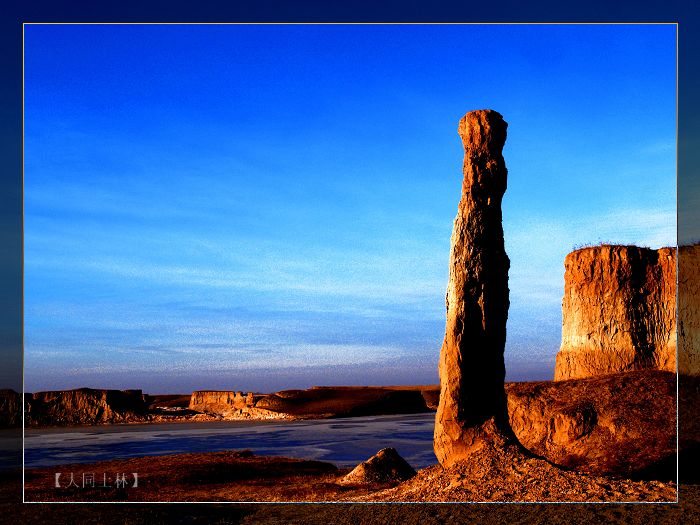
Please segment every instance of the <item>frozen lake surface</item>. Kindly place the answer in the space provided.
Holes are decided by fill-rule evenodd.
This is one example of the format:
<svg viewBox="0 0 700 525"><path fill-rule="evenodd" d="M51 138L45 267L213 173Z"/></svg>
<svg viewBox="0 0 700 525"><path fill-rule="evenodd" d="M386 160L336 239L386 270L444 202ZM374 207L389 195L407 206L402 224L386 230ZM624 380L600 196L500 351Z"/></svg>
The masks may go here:
<svg viewBox="0 0 700 525"><path fill-rule="evenodd" d="M326 461L341 467L349 467L369 458L382 448L393 447L416 469L437 463L432 446L435 413L363 417L283 422L277 421L241 421L186 423L167 423L43 429L26 429L24 443L25 467L43 467L71 463L82 463L142 456L195 452L210 452L239 449L249 449L259 455L283 456Z"/></svg>

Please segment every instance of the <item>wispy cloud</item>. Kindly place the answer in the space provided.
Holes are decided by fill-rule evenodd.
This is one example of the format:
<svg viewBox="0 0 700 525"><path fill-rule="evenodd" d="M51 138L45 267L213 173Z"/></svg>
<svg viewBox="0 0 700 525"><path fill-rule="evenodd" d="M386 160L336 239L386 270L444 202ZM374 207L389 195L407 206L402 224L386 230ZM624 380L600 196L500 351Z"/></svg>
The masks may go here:
<svg viewBox="0 0 700 525"><path fill-rule="evenodd" d="M79 365L72 365L62 362L60 368L65 369L67 374L81 374L100 373L107 370L117 373L136 371L161 372L166 365L168 373L179 373L194 369L199 372L214 371L242 371L254 369L283 370L291 367L296 368L325 366L366 365L389 361L407 355L405 349L392 346L332 344L323 345L315 344L298 344L294 345L273 345L263 348L218 348L208 357L200 347L190 348L179 348L177 352L146 361L135 358L139 353L137 349L126 347L119 352L105 359L90 353L82 353ZM51 367L51 363L59 355L55 352L36 349L27 362L27 372L32 373ZM60 355L64 359L72 353L63 350Z"/></svg>

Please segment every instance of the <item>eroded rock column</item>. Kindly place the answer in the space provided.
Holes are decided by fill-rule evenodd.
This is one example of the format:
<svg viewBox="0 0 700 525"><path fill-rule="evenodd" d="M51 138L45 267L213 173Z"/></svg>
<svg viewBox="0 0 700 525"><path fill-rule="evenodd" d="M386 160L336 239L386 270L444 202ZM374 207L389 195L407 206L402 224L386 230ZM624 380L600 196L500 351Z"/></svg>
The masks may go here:
<svg viewBox="0 0 700 525"><path fill-rule="evenodd" d="M507 184L507 171L502 154L507 132L507 124L499 113L491 110L479 110L467 113L460 121L458 131L465 149L462 192L451 240L450 272L446 298L447 316L445 336L441 351L439 367L441 391L434 436L434 450L441 464L450 465L468 456L488 441L503 446L514 439L508 421L504 381L505 376L504 353L509 302L508 273L510 263L504 248L501 203Z"/></svg>

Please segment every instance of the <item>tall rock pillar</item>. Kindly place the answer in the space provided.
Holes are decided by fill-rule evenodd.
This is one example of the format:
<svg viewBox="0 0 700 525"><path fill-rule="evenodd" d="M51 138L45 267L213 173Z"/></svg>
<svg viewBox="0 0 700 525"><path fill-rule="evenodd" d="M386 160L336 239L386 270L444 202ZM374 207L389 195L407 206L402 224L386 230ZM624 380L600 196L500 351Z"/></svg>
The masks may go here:
<svg viewBox="0 0 700 525"><path fill-rule="evenodd" d="M510 262L504 248L501 203L507 184L507 171L502 153L507 133L507 124L499 113L491 110L479 110L467 113L460 121L458 131L465 149L462 192L451 240L450 272L446 298L447 314L445 336L441 351L439 367L441 390L434 435L434 451L440 463L447 466L467 457L487 441L503 446L514 439L508 420L504 382L505 376L504 353L509 302L508 273Z"/></svg>

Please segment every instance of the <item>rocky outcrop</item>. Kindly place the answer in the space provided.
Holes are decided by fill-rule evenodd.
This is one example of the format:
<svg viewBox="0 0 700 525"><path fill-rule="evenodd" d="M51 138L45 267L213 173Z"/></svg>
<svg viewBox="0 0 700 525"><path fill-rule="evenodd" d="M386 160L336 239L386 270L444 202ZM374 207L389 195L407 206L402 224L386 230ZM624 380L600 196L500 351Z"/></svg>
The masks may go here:
<svg viewBox="0 0 700 525"><path fill-rule="evenodd" d="M421 391L421 393L427 408L431 410L437 410L439 404L440 390L439 385L438 387L426 388Z"/></svg>
<svg viewBox="0 0 700 525"><path fill-rule="evenodd" d="M57 425L87 425L139 422L148 420L147 405L141 390L104 390L84 388L74 390L38 392L25 395L25 425L32 426Z"/></svg>
<svg viewBox="0 0 700 525"><path fill-rule="evenodd" d="M655 250L633 246L602 245L577 250L566 256L565 263L565 287L562 308L563 318L561 347L556 359L554 380L573 379L640 369L676 370L676 256L674 248Z"/></svg>
<svg viewBox="0 0 700 525"><path fill-rule="evenodd" d="M240 409L254 406L254 396L252 392L245 395L239 391L194 391L190 398L189 409L200 412L206 412L224 414Z"/></svg>
<svg viewBox="0 0 700 525"><path fill-rule="evenodd" d="M351 387L314 387L310 389L282 391L261 397L256 403L256 407L284 413L297 417L349 417L390 414L401 414L425 412L430 410L426 396L431 400L437 397L434 393L430 393L430 387Z"/></svg>
<svg viewBox="0 0 700 525"><path fill-rule="evenodd" d="M283 419L289 416L281 411L270 410L256 406L256 402L261 396L256 397L252 392L245 394L239 391L194 391L191 396L188 408L189 410L212 415L219 416L225 419Z"/></svg>
<svg viewBox="0 0 700 525"><path fill-rule="evenodd" d="M341 479L341 483L346 484L372 484L397 483L405 481L416 475L416 471L402 458L394 448L384 448L366 461L362 462L349 473Z"/></svg>
<svg viewBox="0 0 700 525"><path fill-rule="evenodd" d="M81 425L146 421L153 422L288 419L325 418L417 413L435 410L439 392L436 386L339 387L315 387L305 390L286 390L271 394L258 394L229 391L196 391L189 395L170 394L148 395L135 391L97 390L87 389L27 394L27 424L36 426L65 425ZM21 395L7 390L4 398L0 391L0 424L5 420L21 424ZM119 400L121 396L133 394L138 406L124 409L129 404ZM13 420L13 402L17 409Z"/></svg>
<svg viewBox="0 0 700 525"><path fill-rule="evenodd" d="M441 464L449 465L467 457L486 442L497 440L507 442L510 438L504 387L505 368L503 355L506 337L506 325L509 303L508 275L509 261L504 248L501 203L507 184L507 171L502 154L507 132L507 124L499 113L490 109L468 112L460 121L458 129L464 148L462 194L452 232L449 279L446 297L447 317L445 335L440 355L439 370L441 391L434 432L434 451Z"/></svg>
<svg viewBox="0 0 700 525"><path fill-rule="evenodd" d="M21 425L21 395L16 391L9 389L0 390L0 428L4 428L15 427Z"/></svg>
<svg viewBox="0 0 700 525"><path fill-rule="evenodd" d="M594 474L612 474L669 481L675 477L676 467L676 375L670 372L653 370L644 370L584 379L556 382L506 383L510 423L519 441L529 450L559 465ZM682 450L691 448L700 442L700 435L687 435L681 445ZM694 402L700 402L700 395L695 394Z"/></svg>
<svg viewBox="0 0 700 525"><path fill-rule="evenodd" d="M680 253L678 263L678 331L679 335L678 360L678 370L680 374L692 376L700 376L700 244L680 246Z"/></svg>

